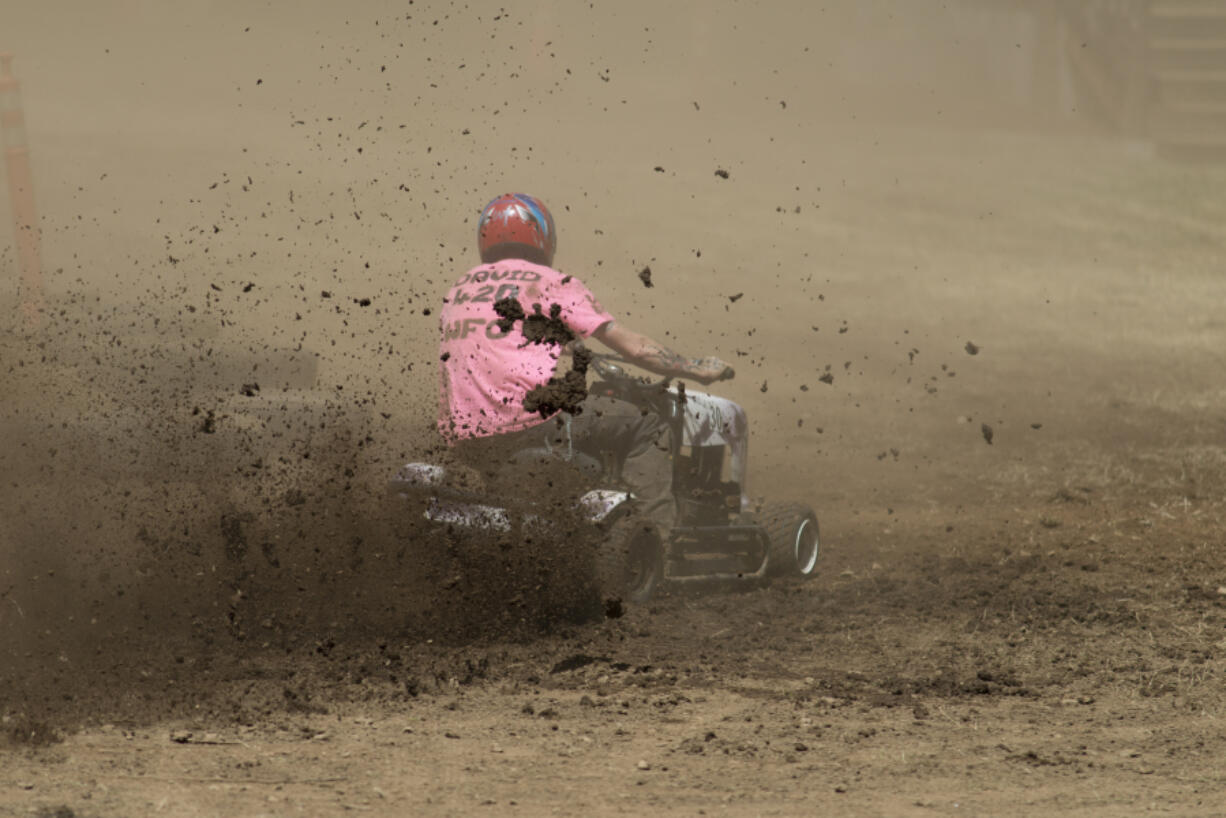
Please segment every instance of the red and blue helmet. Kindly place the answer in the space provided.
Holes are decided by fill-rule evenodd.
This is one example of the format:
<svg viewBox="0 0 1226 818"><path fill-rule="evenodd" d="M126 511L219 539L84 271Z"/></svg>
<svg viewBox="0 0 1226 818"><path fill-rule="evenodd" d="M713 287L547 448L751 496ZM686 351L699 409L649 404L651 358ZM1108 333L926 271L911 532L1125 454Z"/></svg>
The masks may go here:
<svg viewBox="0 0 1226 818"><path fill-rule="evenodd" d="M556 234L552 215L540 200L525 194L512 193L499 196L486 205L481 214L478 226L478 248L482 262L488 263L508 258L518 258L551 266L556 248Z"/></svg>

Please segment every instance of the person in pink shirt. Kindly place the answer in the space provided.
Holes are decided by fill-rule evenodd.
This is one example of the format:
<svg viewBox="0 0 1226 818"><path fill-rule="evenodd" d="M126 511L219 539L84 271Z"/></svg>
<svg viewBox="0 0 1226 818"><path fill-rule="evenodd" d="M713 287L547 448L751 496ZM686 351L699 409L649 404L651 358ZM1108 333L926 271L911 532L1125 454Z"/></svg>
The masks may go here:
<svg viewBox="0 0 1226 818"><path fill-rule="evenodd" d="M586 396L578 412L564 414L565 424L530 399L533 391L553 378L570 339L596 339L639 367L662 376L691 379L704 384L731 377L733 369L717 357L687 358L614 320L582 282L551 267L557 244L555 224L547 208L536 198L522 194L504 194L484 207L478 225L478 247L482 263L460 276L449 291L440 314L441 346L441 383L438 430L452 446L488 460L489 453L561 444L600 460L603 452L616 451L627 455L623 476L639 497L647 513L662 522L672 519L671 474L665 424L629 403L602 396ZM501 311L513 303L528 317L520 328ZM547 333L534 341L524 337L530 326ZM547 336L550 327L559 332L552 339Z"/></svg>

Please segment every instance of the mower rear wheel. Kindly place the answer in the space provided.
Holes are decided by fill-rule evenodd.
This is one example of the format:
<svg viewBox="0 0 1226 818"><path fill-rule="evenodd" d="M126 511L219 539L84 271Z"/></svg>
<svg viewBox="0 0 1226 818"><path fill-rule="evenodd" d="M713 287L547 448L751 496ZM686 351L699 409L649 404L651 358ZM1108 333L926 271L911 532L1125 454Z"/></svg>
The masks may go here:
<svg viewBox="0 0 1226 818"><path fill-rule="evenodd" d="M629 516L614 523L599 547L596 559L596 579L599 592L605 602L616 600L638 604L646 602L653 597L664 577L664 544L658 528L655 524L641 517Z"/></svg>

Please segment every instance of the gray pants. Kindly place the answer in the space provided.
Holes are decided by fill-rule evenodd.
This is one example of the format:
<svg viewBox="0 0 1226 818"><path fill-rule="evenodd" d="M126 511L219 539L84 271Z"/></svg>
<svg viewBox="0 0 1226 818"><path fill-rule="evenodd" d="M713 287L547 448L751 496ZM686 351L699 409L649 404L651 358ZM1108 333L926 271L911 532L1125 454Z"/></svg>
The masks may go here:
<svg viewBox="0 0 1226 818"><path fill-rule="evenodd" d="M509 434L464 441L456 445L456 453L463 460L486 467L507 462L515 452L523 449L547 446L560 453L579 452L603 464L613 454L626 457L621 477L639 501L642 512L661 526L661 533L666 534L676 520L676 508L672 493L672 461L670 456L668 428L656 414L643 412L633 404L604 396L591 395L583 402L583 413L573 416L559 415L535 427Z"/></svg>

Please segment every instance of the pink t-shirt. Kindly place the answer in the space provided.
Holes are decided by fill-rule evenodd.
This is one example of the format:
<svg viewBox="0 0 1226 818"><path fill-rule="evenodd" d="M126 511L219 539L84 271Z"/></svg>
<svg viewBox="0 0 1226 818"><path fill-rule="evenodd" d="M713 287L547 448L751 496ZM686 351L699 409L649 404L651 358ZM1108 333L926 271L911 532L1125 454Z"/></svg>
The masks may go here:
<svg viewBox="0 0 1226 818"><path fill-rule="evenodd" d="M439 431L449 441L513 432L542 423L545 419L524 409L523 400L529 390L548 381L554 373L560 350L556 345L525 343L519 321L505 334L498 326L494 302L514 296L530 316L536 303L547 316L553 303L561 307L561 318L578 337L588 337L612 319L579 280L542 265L512 259L479 266L460 277L449 292L440 314L441 334L441 383Z"/></svg>

